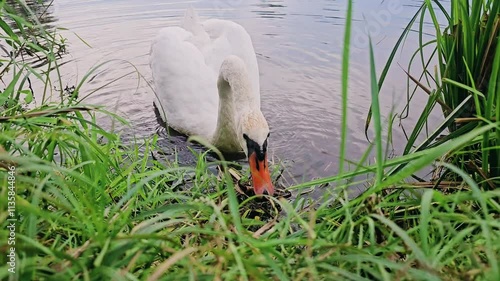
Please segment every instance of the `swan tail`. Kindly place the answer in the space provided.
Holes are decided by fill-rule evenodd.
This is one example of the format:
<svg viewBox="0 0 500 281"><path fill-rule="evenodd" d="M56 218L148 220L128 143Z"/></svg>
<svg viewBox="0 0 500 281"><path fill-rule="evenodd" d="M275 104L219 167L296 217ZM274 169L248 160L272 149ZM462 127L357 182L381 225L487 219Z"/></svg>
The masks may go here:
<svg viewBox="0 0 500 281"><path fill-rule="evenodd" d="M204 39L208 39L208 35L204 29L200 21L199 17L197 13L191 5L187 10L186 9L185 15L182 21L182 26L185 30L189 31L196 37L201 37Z"/></svg>

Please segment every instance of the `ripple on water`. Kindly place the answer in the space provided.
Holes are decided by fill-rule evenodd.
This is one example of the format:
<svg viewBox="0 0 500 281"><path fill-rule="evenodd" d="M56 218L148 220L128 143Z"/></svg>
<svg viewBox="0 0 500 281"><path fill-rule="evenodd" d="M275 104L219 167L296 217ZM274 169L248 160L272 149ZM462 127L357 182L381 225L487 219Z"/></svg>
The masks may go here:
<svg viewBox="0 0 500 281"><path fill-rule="evenodd" d="M307 1L294 0L286 1L219 1L205 0L188 2L155 0L148 1L130 0L115 1L105 0L82 1L70 0L59 0L57 7L53 12L56 24L71 29L64 34L70 39L69 54L66 58L69 63L63 66L65 76L75 83L84 76L88 69L100 62L116 60L103 66L91 76L90 82L84 86L84 93L99 89L86 101L105 105L130 120L132 125L123 129L128 136L151 136L159 127L153 108L154 93L146 81L151 81L151 74L148 66L150 42L160 28L176 24L188 6L192 5L198 10L202 18L213 17L235 20L244 26L252 37L259 61L263 112L268 120L272 131L270 150L274 157L285 160L290 166L288 173L291 180L299 182L317 177L333 175L337 172L340 141L341 107L341 70L345 7L344 3L329 0ZM359 159L367 147L364 135L364 120L370 104L369 75L367 45L353 44L349 75L348 125L349 137L347 155L352 160ZM415 9L416 0L401 0L404 8L402 12L394 16L390 26L374 36L378 64L382 64L393 44ZM353 26L354 35L367 36L363 33L366 22L363 17L384 4L370 0L355 1L355 22ZM190 152L180 144L185 142L185 137L165 138L164 148ZM392 91L406 82L400 80L388 81L387 89ZM145 79L138 79L134 68L124 60L134 64ZM390 110L392 101L388 99L382 101L382 107ZM73 32L85 40L92 48L80 41Z"/></svg>

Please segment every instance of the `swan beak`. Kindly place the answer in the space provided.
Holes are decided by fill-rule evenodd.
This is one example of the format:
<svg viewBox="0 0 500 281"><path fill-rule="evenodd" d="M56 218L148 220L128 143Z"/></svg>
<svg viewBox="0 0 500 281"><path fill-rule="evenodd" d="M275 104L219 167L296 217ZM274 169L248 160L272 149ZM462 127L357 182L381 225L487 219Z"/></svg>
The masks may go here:
<svg viewBox="0 0 500 281"><path fill-rule="evenodd" d="M249 158L249 162L251 173L251 177L252 177L255 194L260 195L264 194L265 190L269 196L274 194L274 187L272 183L269 171L268 163L267 158L267 154L264 155L264 159L260 160L255 152L252 152Z"/></svg>

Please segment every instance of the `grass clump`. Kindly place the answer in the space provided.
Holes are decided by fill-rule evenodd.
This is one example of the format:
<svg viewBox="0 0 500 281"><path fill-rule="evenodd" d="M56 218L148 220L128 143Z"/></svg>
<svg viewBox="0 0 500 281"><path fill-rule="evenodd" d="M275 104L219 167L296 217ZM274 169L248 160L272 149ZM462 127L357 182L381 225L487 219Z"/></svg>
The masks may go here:
<svg viewBox="0 0 500 281"><path fill-rule="evenodd" d="M407 136L408 140L403 154L409 154L436 146L485 125L497 122L500 114L500 89L499 85L500 51L498 40L500 33L500 2L488 0L474 1L462 0L452 1L449 7L443 6L440 1L426 0L403 33L386 66L383 77L392 64L395 52L400 48L400 44L412 30L418 30L419 44L412 57L406 71L409 78L416 86L408 89L408 104L401 116L405 118L412 107L410 103L418 89L428 94L428 100L415 126ZM494 189L500 185L500 133L497 128L486 132L481 138L474 141L453 155L445 155L442 160L458 166L469 175L485 189ZM442 181L461 181L465 179L441 165L433 177L437 184ZM444 122L433 131L429 133L427 124L430 115L437 105L443 114ZM435 37L428 41L424 39L424 27L428 17L435 31ZM423 71L416 76L411 69L418 64ZM427 138L419 143L418 138L427 132ZM438 18L445 18L444 22Z"/></svg>
<svg viewBox="0 0 500 281"><path fill-rule="evenodd" d="M324 188L324 197L314 201L298 196L293 200L270 198L272 204L282 211L267 219L247 216L241 209L257 198L248 198L240 204L234 184L228 172L216 175L210 171L217 164L227 169L227 162L207 162L206 153L200 154L195 168L181 167L175 162L148 156L158 149L156 135L140 142L123 143L118 134L99 127L96 112L110 114L97 107L81 105L73 96L64 95L61 87L56 92L57 102L42 98L38 105L18 98L29 90L32 97L38 97L23 81L38 79L50 84L47 73L57 70L56 43L46 50L36 47L56 68L34 71L29 62L18 57L10 58L12 69L23 69L22 73L10 76L11 91L0 94L4 99L0 118L0 204L1 208L0 247L4 253L10 249L8 219L16 219L15 243L16 265L12 274L6 255L0 256L0 279L22 280L500 280L499 260L500 254L499 189L486 189L469 173L450 163L442 163L443 167L459 176L458 182L446 186L452 193L407 182L408 178L443 157L459 157L472 146L491 142L500 128L499 121L484 120L468 130L391 159L382 158L382 140L379 135L366 155L376 148L377 165L367 166L361 160L354 170L343 171L337 175L289 187L295 193L335 184L336 188ZM373 119L379 129L382 125L377 99L381 83L377 83L373 55L371 51ZM8 207L9 175L10 167L15 167L15 208L12 218ZM349 186L364 184L369 188L355 199L349 195ZM344 63L344 99L348 99L347 87L349 63ZM15 16L1 4L2 19ZM36 35L46 42L54 39L42 31ZM349 57L349 40L345 40L344 61ZM12 32L23 42L22 32L13 28ZM11 43L9 35L1 39ZM350 36L348 20L346 38ZM353 9L348 9L349 20ZM119 122L124 121L112 115Z"/></svg>

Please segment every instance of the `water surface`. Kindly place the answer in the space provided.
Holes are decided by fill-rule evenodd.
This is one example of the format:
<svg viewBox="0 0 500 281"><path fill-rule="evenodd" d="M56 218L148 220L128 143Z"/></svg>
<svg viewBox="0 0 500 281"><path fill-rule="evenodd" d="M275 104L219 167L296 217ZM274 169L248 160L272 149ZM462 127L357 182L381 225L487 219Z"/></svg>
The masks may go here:
<svg viewBox="0 0 500 281"><path fill-rule="evenodd" d="M317 177L334 175L338 168L341 115L341 65L344 27L347 1L319 0L260 1L256 0L223 1L97 0L88 1L56 0L56 6L51 11L55 25L70 29L63 33L69 40L69 54L64 58L68 63L64 66L65 80L69 86L82 78L89 69L101 62L108 62L96 71L84 90L100 89L86 101L104 105L131 121L132 127L121 129L126 137L148 137L161 130L153 108L154 93L149 86L151 75L148 63L151 40L162 27L177 25L187 7L193 5L203 19L213 17L233 20L244 26L252 37L260 68L262 110L271 127L270 151L275 159L284 160L288 166L289 179L299 182ZM375 45L377 67L379 72L403 29L423 1L409 0L360 0L354 2L354 19L351 52L348 126L349 136L347 156L352 161L359 159L368 146L364 133L364 121L370 105L370 91L368 55L368 32ZM394 109L400 110L406 99L406 78L404 73L395 63L381 92L381 104L385 117ZM395 60L405 67L411 53L417 45L416 39L410 37L405 44L407 50L398 54ZM187 151L182 145L184 137L173 137L162 143L166 150L177 148L182 151ZM387 152L400 153L404 140L400 130L394 133L395 143ZM406 120L409 127L415 119ZM423 104L426 97L419 98ZM137 76L137 69L143 77ZM81 41L74 33L86 41Z"/></svg>

